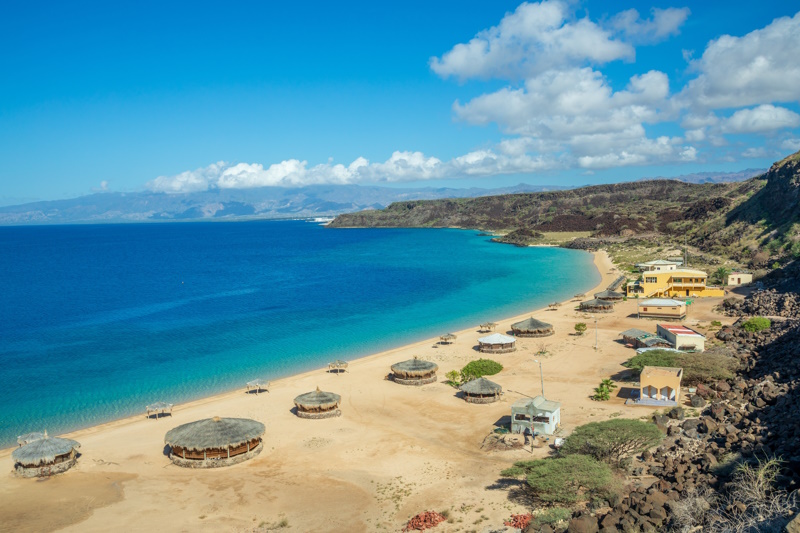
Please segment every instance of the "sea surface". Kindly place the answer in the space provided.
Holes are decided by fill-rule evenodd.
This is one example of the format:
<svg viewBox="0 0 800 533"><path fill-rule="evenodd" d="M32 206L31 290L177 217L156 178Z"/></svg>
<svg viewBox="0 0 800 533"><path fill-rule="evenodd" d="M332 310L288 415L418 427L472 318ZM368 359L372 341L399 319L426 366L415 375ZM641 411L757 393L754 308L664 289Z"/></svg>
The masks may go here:
<svg viewBox="0 0 800 533"><path fill-rule="evenodd" d="M326 365L335 358L348 360L451 331L518 314L591 288L601 279L589 253L556 248L520 248L495 243L473 231L440 229L332 229L304 221L258 221L252 222L0 227L0 447L13 445L18 434L47 429L52 435L142 412L146 404L161 400L178 403L238 388L254 378L273 379Z"/></svg>

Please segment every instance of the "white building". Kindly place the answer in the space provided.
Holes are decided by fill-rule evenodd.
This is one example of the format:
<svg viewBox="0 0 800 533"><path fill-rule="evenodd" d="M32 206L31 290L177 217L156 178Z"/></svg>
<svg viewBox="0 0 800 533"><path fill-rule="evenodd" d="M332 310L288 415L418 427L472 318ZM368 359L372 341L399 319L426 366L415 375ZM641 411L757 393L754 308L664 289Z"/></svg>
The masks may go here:
<svg viewBox="0 0 800 533"><path fill-rule="evenodd" d="M737 272L732 272L728 275L727 286L736 286L750 284L753 280L753 273Z"/></svg>
<svg viewBox="0 0 800 533"><path fill-rule="evenodd" d="M512 406L512 416L511 429L512 433L529 433L551 435L555 433L560 426L560 402L546 400L543 396L539 395L534 398L524 398L516 401Z"/></svg>
<svg viewBox="0 0 800 533"><path fill-rule="evenodd" d="M679 324L667 324L657 324L657 334L670 342L676 349L685 350L704 351L705 336L690 328Z"/></svg>
<svg viewBox="0 0 800 533"><path fill-rule="evenodd" d="M659 259L637 264L636 265L642 272L663 271L675 271L680 264L674 261L664 260Z"/></svg>

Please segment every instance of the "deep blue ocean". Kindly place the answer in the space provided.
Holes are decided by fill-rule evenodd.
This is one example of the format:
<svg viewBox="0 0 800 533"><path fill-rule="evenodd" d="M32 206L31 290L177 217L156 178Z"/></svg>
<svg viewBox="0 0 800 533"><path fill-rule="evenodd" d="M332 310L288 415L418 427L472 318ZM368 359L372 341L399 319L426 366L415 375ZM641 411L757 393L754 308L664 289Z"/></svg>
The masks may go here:
<svg viewBox="0 0 800 533"><path fill-rule="evenodd" d="M146 404L161 400L177 403L237 388L258 377L271 379L322 366L336 358L347 360L490 320L511 316L588 289L601 279L588 253L555 248L521 248L498 244L472 231L437 229L332 229L304 221L259 221L253 222L0 227L0 447L13 445L18 434L47 429L51 435L142 412Z"/></svg>

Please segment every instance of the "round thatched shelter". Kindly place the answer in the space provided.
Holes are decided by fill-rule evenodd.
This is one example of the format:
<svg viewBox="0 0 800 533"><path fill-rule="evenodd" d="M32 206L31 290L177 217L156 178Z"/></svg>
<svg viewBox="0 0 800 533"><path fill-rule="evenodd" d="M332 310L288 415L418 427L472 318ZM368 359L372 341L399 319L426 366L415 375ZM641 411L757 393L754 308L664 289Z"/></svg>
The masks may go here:
<svg viewBox="0 0 800 533"><path fill-rule="evenodd" d="M322 391L318 388L314 391L298 396L293 400L296 407L296 413L298 417L312 419L318 419L336 417L341 416L340 406L341 396L334 393Z"/></svg>
<svg viewBox="0 0 800 533"><path fill-rule="evenodd" d="M502 391L502 387L484 377L480 377L461 385L460 389L464 395L464 400L470 403L486 404L496 402L499 398Z"/></svg>
<svg viewBox="0 0 800 533"><path fill-rule="evenodd" d="M340 372L346 372L349 365L349 363L343 360L338 360L328 363L328 372L334 372L338 375Z"/></svg>
<svg viewBox="0 0 800 533"><path fill-rule="evenodd" d="M497 333L478 339L480 352L489 353L508 353L516 350L516 339L513 337L498 333Z"/></svg>
<svg viewBox="0 0 800 533"><path fill-rule="evenodd" d="M622 301L625 296L623 293L610 290L607 290L594 294L594 298L607 301Z"/></svg>
<svg viewBox="0 0 800 533"><path fill-rule="evenodd" d="M580 303L580 311L588 312L593 313L609 313L613 312L614 304L612 301L603 300L599 299L594 299Z"/></svg>
<svg viewBox="0 0 800 533"><path fill-rule="evenodd" d="M454 334L450 333L446 333L446 334L440 336L440 342L444 344L450 344L456 340L457 336Z"/></svg>
<svg viewBox="0 0 800 533"><path fill-rule="evenodd" d="M146 405L146 415L149 419L152 414L155 414L155 418L157 419L163 414L169 413L171 417L172 415L173 404L159 401L152 404Z"/></svg>
<svg viewBox="0 0 800 533"><path fill-rule="evenodd" d="M436 372L438 369L438 365L432 362L426 361L419 359L415 356L413 359L398 363L391 366L394 381L400 384L406 385L419 386L436 382L437 380Z"/></svg>
<svg viewBox="0 0 800 533"><path fill-rule="evenodd" d="M271 384L270 380L262 379L256 379L246 383L246 388L247 392L254 391L257 396L261 390L268 392Z"/></svg>
<svg viewBox="0 0 800 533"><path fill-rule="evenodd" d="M165 442L170 448L170 458L176 465L193 468L210 468L228 466L245 461L259 454L263 448L262 437L265 432L265 425L252 419L214 417L181 425L167 432L165 436Z"/></svg>
<svg viewBox="0 0 800 533"><path fill-rule="evenodd" d="M22 477L42 477L64 472L76 464L77 450L81 445L74 440L48 436L46 430L41 438L31 441L19 447L12 452L16 474Z"/></svg>
<svg viewBox="0 0 800 533"><path fill-rule="evenodd" d="M553 325L531 317L523 321L512 324L511 328L515 336L522 337L546 337L554 334L554 330Z"/></svg>

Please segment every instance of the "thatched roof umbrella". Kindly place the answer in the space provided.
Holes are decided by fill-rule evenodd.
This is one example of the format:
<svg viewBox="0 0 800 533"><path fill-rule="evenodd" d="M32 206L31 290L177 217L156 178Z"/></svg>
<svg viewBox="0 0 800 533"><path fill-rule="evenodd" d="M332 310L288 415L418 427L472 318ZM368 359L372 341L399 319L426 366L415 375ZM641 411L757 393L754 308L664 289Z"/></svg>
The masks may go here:
<svg viewBox="0 0 800 533"><path fill-rule="evenodd" d="M171 447L170 457L174 463L181 466L202 467L225 466L246 460L259 453L262 447L261 442L266 427L262 423L251 419L214 417L181 425L167 432L164 442Z"/></svg>
<svg viewBox="0 0 800 533"><path fill-rule="evenodd" d="M625 296L623 293L610 290L606 290L594 294L594 298L609 301L619 301L623 300Z"/></svg>
<svg viewBox="0 0 800 533"><path fill-rule="evenodd" d="M417 386L435 382L437 381L436 372L438 369L438 365L432 362L426 361L419 359L416 356L412 359L398 363L391 366L394 381L401 384Z"/></svg>
<svg viewBox="0 0 800 533"><path fill-rule="evenodd" d="M481 331L492 331L496 328L498 324L494 322L487 322L479 325Z"/></svg>
<svg viewBox="0 0 800 533"><path fill-rule="evenodd" d="M20 446L12 452L12 456L17 474L23 477L34 477L45 476L63 472L74 466L80 444L76 441L69 439L48 436L45 430L42 438Z"/></svg>
<svg viewBox="0 0 800 533"><path fill-rule="evenodd" d="M484 377L480 377L461 385L460 389L464 394L465 401L472 403L492 403L498 400L502 390L501 386L489 380Z"/></svg>
<svg viewBox="0 0 800 533"><path fill-rule="evenodd" d="M440 336L440 341L443 343L447 343L447 344L451 343L457 339L456 335L451 333L447 333L445 334Z"/></svg>
<svg viewBox="0 0 800 533"><path fill-rule="evenodd" d="M17 437L17 441L19 445L24 445L42 439L46 436L46 432L30 432L32 433L25 434Z"/></svg>
<svg viewBox="0 0 800 533"><path fill-rule="evenodd" d="M149 418L152 412L156 414L156 419L158 419L160 415L169 412L171 416L172 412L173 404L159 401L152 404L146 406L146 416Z"/></svg>
<svg viewBox="0 0 800 533"><path fill-rule="evenodd" d="M270 381L265 379L257 379L247 382L246 387L247 385L247 391L255 390L256 396L260 390L264 390L269 393Z"/></svg>
<svg viewBox="0 0 800 533"><path fill-rule="evenodd" d="M498 333L478 338L479 346L479 351L487 353L506 353L516 351L516 338Z"/></svg>
<svg viewBox="0 0 800 533"><path fill-rule="evenodd" d="M610 301L598 299L594 299L579 303L581 311L596 313L608 313L613 312L614 303Z"/></svg>
<svg viewBox="0 0 800 533"><path fill-rule="evenodd" d="M329 363L328 368L329 372L336 371L337 376L340 370L346 372L349 365L348 362L341 360L336 360Z"/></svg>
<svg viewBox="0 0 800 533"><path fill-rule="evenodd" d="M296 397L294 401L297 416L303 418L310 418L314 419L335 417L341 415L339 408L341 396L331 392L321 391L318 386L315 391L303 394Z"/></svg>
<svg viewBox="0 0 800 533"><path fill-rule="evenodd" d="M515 335L521 337L543 337L553 335L554 331L553 325L531 317L520 322L512 324L511 328Z"/></svg>

